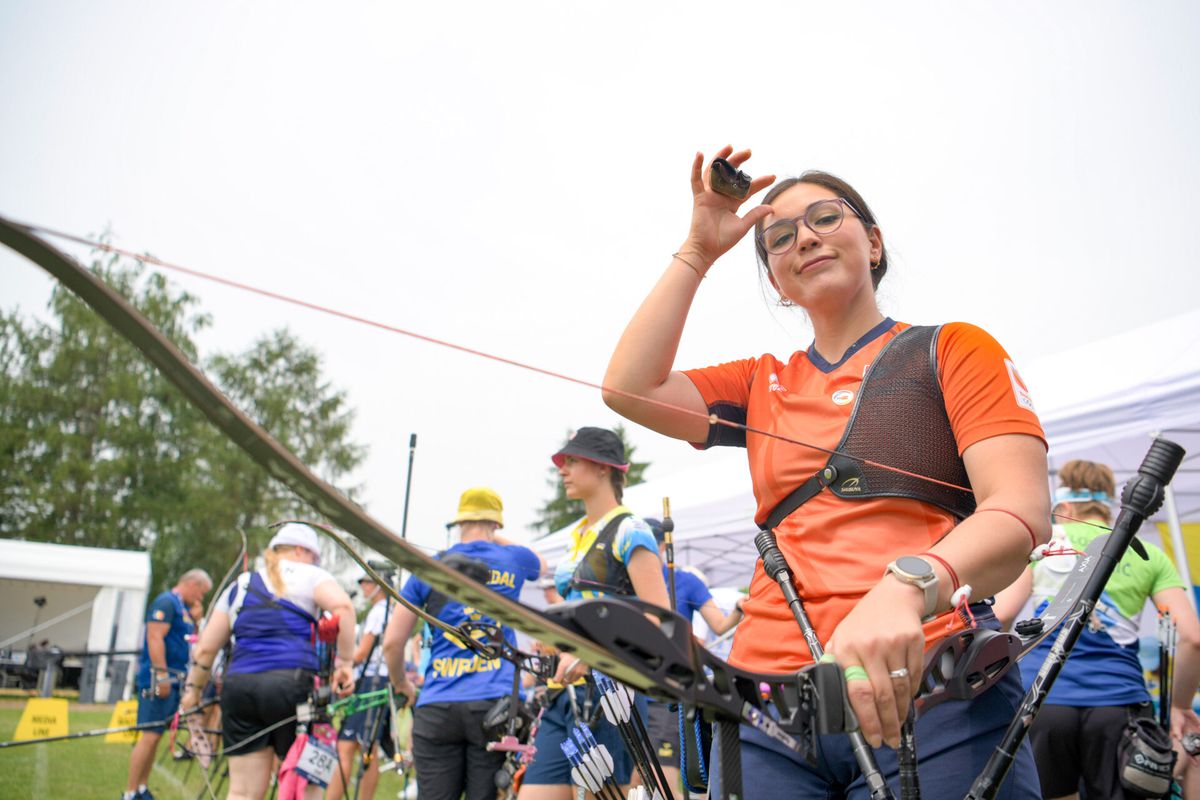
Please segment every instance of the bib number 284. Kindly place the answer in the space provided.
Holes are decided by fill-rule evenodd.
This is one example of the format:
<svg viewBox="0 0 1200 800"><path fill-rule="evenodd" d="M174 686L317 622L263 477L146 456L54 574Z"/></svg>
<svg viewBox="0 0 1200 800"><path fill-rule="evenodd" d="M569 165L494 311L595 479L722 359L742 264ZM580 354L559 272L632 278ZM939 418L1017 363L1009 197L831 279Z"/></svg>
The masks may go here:
<svg viewBox="0 0 1200 800"><path fill-rule="evenodd" d="M297 773L301 775L311 784L328 787L337 763L337 755L335 750L332 746L311 737L306 743L296 766Z"/></svg>

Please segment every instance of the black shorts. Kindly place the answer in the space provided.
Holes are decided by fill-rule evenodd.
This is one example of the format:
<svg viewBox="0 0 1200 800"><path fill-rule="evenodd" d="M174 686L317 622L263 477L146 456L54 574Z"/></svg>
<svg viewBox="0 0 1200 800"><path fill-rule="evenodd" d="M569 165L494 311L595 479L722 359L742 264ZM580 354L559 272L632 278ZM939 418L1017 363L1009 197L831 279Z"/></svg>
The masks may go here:
<svg viewBox="0 0 1200 800"><path fill-rule="evenodd" d="M292 720L268 731L266 729L296 714L297 705L307 700L313 685L314 673L308 670L290 669L256 673L225 675L222 687L221 700L224 752L229 755L243 755L271 747L279 758L285 757L295 738L296 722Z"/></svg>
<svg viewBox="0 0 1200 800"><path fill-rule="evenodd" d="M413 757L422 800L456 800L465 794L466 800L494 800L497 793L496 774L502 767L506 756L505 752L487 752L482 724L484 718L496 701L487 700L445 703L429 703L415 708L413 727Z"/></svg>
<svg viewBox="0 0 1200 800"><path fill-rule="evenodd" d="M1123 730L1131 716L1152 716L1152 708L1148 702L1124 706L1079 707L1045 704L1034 721L1029 734L1044 798L1054 798L1074 794L1082 789L1082 795L1090 800L1123 800L1126 796L1119 782L1118 769L1118 751Z"/></svg>
<svg viewBox="0 0 1200 800"><path fill-rule="evenodd" d="M679 747L680 743L680 736L678 712L671 710L671 704L651 700L649 706L647 720L647 730L658 760L661 765L678 769L680 765Z"/></svg>

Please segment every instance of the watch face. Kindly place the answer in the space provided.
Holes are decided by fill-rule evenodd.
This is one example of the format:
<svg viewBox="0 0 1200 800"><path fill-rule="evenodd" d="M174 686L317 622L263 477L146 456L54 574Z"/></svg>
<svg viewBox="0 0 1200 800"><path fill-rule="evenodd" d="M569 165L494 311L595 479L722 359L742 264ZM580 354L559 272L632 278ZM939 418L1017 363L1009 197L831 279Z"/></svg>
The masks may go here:
<svg viewBox="0 0 1200 800"><path fill-rule="evenodd" d="M895 564L898 569L918 579L923 579L929 577L933 577L934 573L932 568L926 560L913 556L904 556L896 559Z"/></svg>

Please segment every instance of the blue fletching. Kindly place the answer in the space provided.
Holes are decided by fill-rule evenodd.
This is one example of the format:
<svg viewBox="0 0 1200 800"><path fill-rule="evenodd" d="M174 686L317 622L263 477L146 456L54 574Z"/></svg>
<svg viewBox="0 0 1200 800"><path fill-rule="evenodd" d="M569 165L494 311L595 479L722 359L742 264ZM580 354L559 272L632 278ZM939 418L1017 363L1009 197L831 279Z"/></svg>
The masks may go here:
<svg viewBox="0 0 1200 800"><path fill-rule="evenodd" d="M583 726L578 726L583 733L584 738L588 747L593 748L599 747L589 727Z"/></svg>
<svg viewBox="0 0 1200 800"><path fill-rule="evenodd" d="M576 745L568 738L559 745L565 756L573 766L579 766L582 762L582 758Z"/></svg>

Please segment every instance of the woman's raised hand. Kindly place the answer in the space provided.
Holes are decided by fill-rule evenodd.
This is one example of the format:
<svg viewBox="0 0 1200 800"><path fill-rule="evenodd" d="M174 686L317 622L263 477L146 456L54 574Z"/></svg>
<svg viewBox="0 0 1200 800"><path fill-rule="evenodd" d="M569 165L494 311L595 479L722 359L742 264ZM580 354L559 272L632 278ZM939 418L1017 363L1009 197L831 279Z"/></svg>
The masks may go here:
<svg viewBox="0 0 1200 800"><path fill-rule="evenodd" d="M691 178L693 197L693 211L689 233L679 252L685 256L700 262L696 268L706 271L713 262L730 249L761 219L771 212L770 206L756 206L742 217L738 217L738 210L746 201L719 194L712 189L703 154L697 153L692 163ZM739 169L752 156L749 149L734 152L732 146L727 145L716 152L713 158L724 158L735 168ZM773 183L775 179L774 175L765 175L752 180L747 199Z"/></svg>

